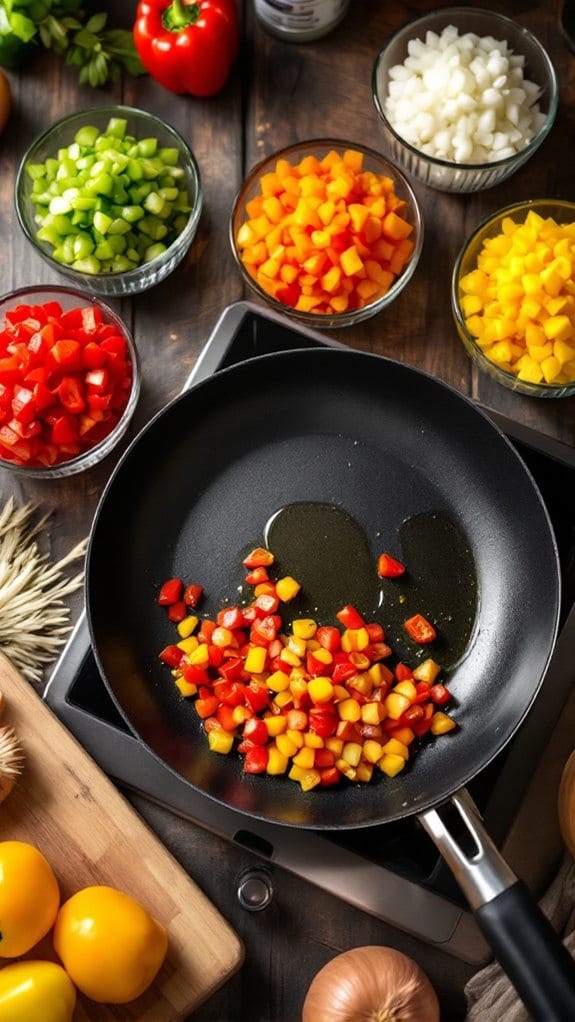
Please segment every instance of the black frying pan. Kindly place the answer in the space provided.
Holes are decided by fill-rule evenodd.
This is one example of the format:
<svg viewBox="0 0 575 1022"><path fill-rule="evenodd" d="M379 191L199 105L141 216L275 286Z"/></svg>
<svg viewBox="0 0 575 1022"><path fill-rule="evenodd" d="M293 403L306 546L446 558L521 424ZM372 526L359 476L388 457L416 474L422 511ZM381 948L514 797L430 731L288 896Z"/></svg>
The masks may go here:
<svg viewBox="0 0 575 1022"><path fill-rule="evenodd" d="M92 530L87 563L86 604L95 656L111 695L128 724L156 756L201 792L242 812L279 824L324 830L371 826L416 813L455 873L492 946L536 1019L566 1022L575 1018L575 972L571 959L490 842L466 793L460 790L492 761L517 730L538 692L557 634L560 592L557 551L547 513L531 475L509 442L477 408L453 389L416 370L380 357L347 350L297 350L258 358L219 373L177 398L140 433L117 466L100 502ZM161 582L174 575L202 583L208 596L203 613L215 613L224 599L237 600L242 555L261 541L264 524L280 509L302 501L340 507L360 525L375 558L383 548L399 554L400 525L418 515L437 514L453 523L470 547L477 578L477 611L467 650L448 682L457 702L459 730L422 748L407 772L366 785L304 793L286 778L244 777L239 760L210 753L192 705L181 700L157 654L175 635L155 599ZM439 807L451 799L479 849L475 856L463 852L443 821ZM373 607L358 607L364 613L378 616Z"/></svg>

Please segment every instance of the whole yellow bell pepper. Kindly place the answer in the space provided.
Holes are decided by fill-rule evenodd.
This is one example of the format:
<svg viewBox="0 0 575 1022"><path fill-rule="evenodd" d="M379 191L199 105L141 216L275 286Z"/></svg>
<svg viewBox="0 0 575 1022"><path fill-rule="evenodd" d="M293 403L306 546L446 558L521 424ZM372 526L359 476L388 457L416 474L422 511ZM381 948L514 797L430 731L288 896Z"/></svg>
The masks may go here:
<svg viewBox="0 0 575 1022"><path fill-rule="evenodd" d="M57 964L49 961L35 961L31 960L10 964L0 970L0 1017L3 1022L50 1022L71 1022L76 1003L76 990L65 970Z"/></svg>
<svg viewBox="0 0 575 1022"><path fill-rule="evenodd" d="M151 985L165 958L168 948L168 936L165 927L155 920L137 900L123 892L105 885L86 887L72 895L60 908L53 931L54 948L64 967L78 989L97 1003L123 1004L137 998Z"/></svg>

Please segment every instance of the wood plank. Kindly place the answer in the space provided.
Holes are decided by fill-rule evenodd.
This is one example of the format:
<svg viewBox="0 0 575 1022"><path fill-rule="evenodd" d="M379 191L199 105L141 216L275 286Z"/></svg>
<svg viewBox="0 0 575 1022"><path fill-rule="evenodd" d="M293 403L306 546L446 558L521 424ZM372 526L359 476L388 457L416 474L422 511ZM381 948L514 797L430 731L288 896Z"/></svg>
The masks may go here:
<svg viewBox="0 0 575 1022"><path fill-rule="evenodd" d="M26 765L18 784L2 807L2 840L23 840L37 846L51 863L60 885L62 901L81 888L98 883L119 888L137 899L169 930L169 953L153 985L140 998L119 1008L98 1005L81 995L75 1017L79 1022L138 1019L144 1022L174 1022L194 1011L239 969L243 960L243 945L234 930L37 694L4 656L0 656L0 688L6 699L5 723L13 725L22 743ZM49 935L24 957L30 958L49 957L56 960Z"/></svg>

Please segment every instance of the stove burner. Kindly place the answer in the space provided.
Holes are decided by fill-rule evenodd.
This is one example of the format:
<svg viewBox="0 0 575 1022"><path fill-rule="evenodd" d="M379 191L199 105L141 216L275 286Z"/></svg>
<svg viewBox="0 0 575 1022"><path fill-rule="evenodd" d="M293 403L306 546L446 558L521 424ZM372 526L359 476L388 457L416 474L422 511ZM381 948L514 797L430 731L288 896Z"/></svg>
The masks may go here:
<svg viewBox="0 0 575 1022"><path fill-rule="evenodd" d="M482 964L491 954L447 865L415 817L380 826L330 833L302 832L253 819L224 806L194 789L166 766L130 731L114 704L99 673L91 650L86 614L81 616L52 674L43 697L93 757L119 785L143 795L187 819L251 850L258 858L286 868L360 908L472 964ZM526 462L540 488L554 526L561 561L563 604L560 636L539 697L515 739L468 787L494 842L501 847L514 820L518 806L571 688L571 649L575 633L575 451L487 410L492 419L510 438ZM285 321L246 302L225 309L187 383L187 387L238 361L265 353L330 343L321 335L287 326Z"/></svg>

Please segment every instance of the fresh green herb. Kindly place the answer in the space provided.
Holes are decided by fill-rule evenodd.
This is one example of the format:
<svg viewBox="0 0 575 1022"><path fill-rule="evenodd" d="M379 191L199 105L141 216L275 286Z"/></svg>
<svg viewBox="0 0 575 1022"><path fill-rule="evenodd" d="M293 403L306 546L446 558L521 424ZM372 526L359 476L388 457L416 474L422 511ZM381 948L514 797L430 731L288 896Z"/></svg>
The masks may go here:
<svg viewBox="0 0 575 1022"><path fill-rule="evenodd" d="M79 81L97 87L119 79L122 69L135 76L146 73L134 45L130 30L107 28L108 13L102 12L88 16L80 5L82 0L0 0L0 67L15 68L23 62L33 46L42 46L65 58L66 63L79 68Z"/></svg>

